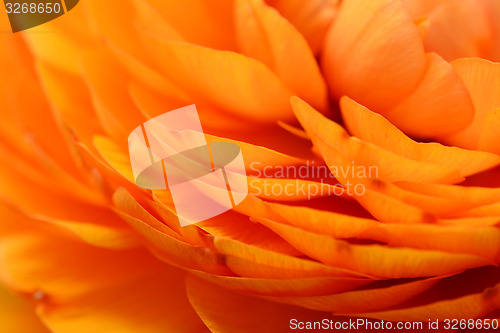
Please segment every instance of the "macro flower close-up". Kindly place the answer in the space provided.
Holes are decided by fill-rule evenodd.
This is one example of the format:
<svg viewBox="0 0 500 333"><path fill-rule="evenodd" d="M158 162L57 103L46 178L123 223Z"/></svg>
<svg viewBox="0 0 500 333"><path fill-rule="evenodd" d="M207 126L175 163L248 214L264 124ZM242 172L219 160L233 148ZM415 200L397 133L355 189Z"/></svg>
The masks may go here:
<svg viewBox="0 0 500 333"><path fill-rule="evenodd" d="M498 331L500 323L500 0L14 0L3 0L0 13L0 333L150 333L343 331L350 332L395 332Z"/></svg>

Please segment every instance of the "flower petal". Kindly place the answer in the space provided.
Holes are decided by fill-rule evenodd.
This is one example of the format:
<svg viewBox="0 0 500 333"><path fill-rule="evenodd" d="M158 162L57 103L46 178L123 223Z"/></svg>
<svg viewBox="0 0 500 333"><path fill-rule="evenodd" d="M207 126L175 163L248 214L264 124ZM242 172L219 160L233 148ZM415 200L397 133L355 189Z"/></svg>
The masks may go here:
<svg viewBox="0 0 500 333"><path fill-rule="evenodd" d="M467 88L472 98L475 110L474 118L471 124L466 128L460 132L444 139L445 142L469 149L477 149L483 128L484 120L489 113L500 106L500 94L496 93L500 90L500 64L481 59L459 59L451 63L453 67Z"/></svg>
<svg viewBox="0 0 500 333"><path fill-rule="evenodd" d="M256 278L288 279L312 277L366 277L366 275L360 274L347 270L338 268L330 267L315 261L285 255L272 251L262 249L229 239L221 238L214 238L214 246L225 255L225 261L228 267L240 276Z"/></svg>
<svg viewBox="0 0 500 333"><path fill-rule="evenodd" d="M463 178L478 173L494 167L500 164L500 157L496 155L453 147L449 147L436 143L419 143L412 140L382 116L371 111L347 97L343 97L340 101L343 118L350 133L359 138L402 156L415 160L442 165L459 169Z"/></svg>
<svg viewBox="0 0 500 333"><path fill-rule="evenodd" d="M255 198L246 202L247 207L239 207L248 210L244 213L249 214L253 220L258 222L270 220L278 223L285 223L296 228L339 239L352 240L371 240L386 244L392 247L403 247L444 251L452 253L459 253L472 254L483 257L494 262L500 262L500 250L491 250L500 248L500 229L490 226L469 226L465 223L452 225L438 224L403 224L381 223L375 220L362 218L304 207L295 207L281 204L266 202Z"/></svg>
<svg viewBox="0 0 500 333"><path fill-rule="evenodd" d="M146 3L150 5L189 42L213 48L232 50L236 49L236 39L234 36L234 24L232 19L233 6L233 0L222 0L209 4L202 0L189 0L180 2L176 2L159 0L147 0Z"/></svg>
<svg viewBox="0 0 500 333"><path fill-rule="evenodd" d="M407 248L390 248L378 245L359 245L353 244L327 236L306 231L284 224L268 220L259 221L281 236L300 251L311 257L331 266L351 270L381 278L410 278L454 274L470 268L492 265L491 261L472 255L450 253L441 251L419 250Z"/></svg>
<svg viewBox="0 0 500 333"><path fill-rule="evenodd" d="M299 32L275 10L267 5L261 0L236 0L235 5L235 18L238 43L243 54L257 59L273 71L294 94L314 105L318 110L327 111L327 88L313 54L305 40Z"/></svg>
<svg viewBox="0 0 500 333"><path fill-rule="evenodd" d="M212 332L223 333L235 332L242 333L253 333L257 331L264 333L284 333L290 331L290 325L292 318L301 321L320 321L325 318L325 314L312 311L288 305L284 305L245 295L239 294L192 276L189 276L186 281L188 297L192 305L202 320Z"/></svg>
<svg viewBox="0 0 500 333"><path fill-rule="evenodd" d="M83 74L92 96L93 105L102 127L116 140L121 143L125 144L129 134L139 124L143 123L146 119L135 107L129 94L126 83L128 79L126 75L116 64L114 59L103 51L88 52L84 57L83 62ZM104 71L108 75L101 75ZM111 85L113 89L108 89ZM122 115L126 113L126 118Z"/></svg>
<svg viewBox="0 0 500 333"><path fill-rule="evenodd" d="M274 7L289 21L296 27L308 42L315 55L318 55L322 50L326 34L335 17L340 1L336 0L325 1L323 0L312 0L308 1L296 0L266 0L267 3Z"/></svg>
<svg viewBox="0 0 500 333"><path fill-rule="evenodd" d="M48 329L44 326L40 320L36 315L33 307L29 303L0 284L0 321L2 324L2 329L4 332L29 333L49 333Z"/></svg>
<svg viewBox="0 0 500 333"><path fill-rule="evenodd" d="M500 107L490 112L485 118L483 122L483 129L480 135L478 149L491 152L500 155L500 131L498 130L500 127Z"/></svg>
<svg viewBox="0 0 500 333"><path fill-rule="evenodd" d="M162 42L149 37L144 40L151 53L155 66L171 81L193 97L194 101L208 104L232 116L262 122L273 122L279 120L292 119L288 100L292 93L279 79L276 75L258 61L233 52L214 50L191 44L175 42Z"/></svg>
<svg viewBox="0 0 500 333"><path fill-rule="evenodd" d="M213 283L231 290L247 294L255 295L283 297L288 296L313 296L343 292L357 288L373 282L369 279L342 277L312 277L292 279L279 279L257 278L235 277L212 275L202 272L190 272L193 274Z"/></svg>
<svg viewBox="0 0 500 333"><path fill-rule="evenodd" d="M336 99L346 95L378 112L389 109L406 98L417 86L424 75L427 63L419 31L399 1L389 0L355 0L351 1L343 1L335 21L327 35L322 60L323 69L333 95Z"/></svg>
<svg viewBox="0 0 500 333"><path fill-rule="evenodd" d="M438 319L442 320L449 319L469 319L484 318L489 314L500 308L500 284L494 287L486 289L484 292L465 296L458 298L433 303L426 305L410 308L389 311L369 313L359 313L355 316L393 321L424 321Z"/></svg>
<svg viewBox="0 0 500 333"><path fill-rule="evenodd" d="M341 165L338 173L333 175L340 178L345 171L349 176L352 170L359 166L364 169L366 174L370 167L377 168L378 177L382 180L389 182L408 180L426 183L452 183L462 180L456 169L431 163L409 159L398 155L374 145L349 136L341 126L327 119L302 100L294 96L291 101L294 112L302 125L322 154L330 168L337 165L336 160L333 155L343 155L354 162L354 165Z"/></svg>
<svg viewBox="0 0 500 333"><path fill-rule="evenodd" d="M385 117L398 126L398 128L410 135L426 138L443 136L455 133L463 129L473 120L474 110L471 99L464 85L454 71L451 65L436 54L431 53L426 55L428 63L426 73L415 90L406 98L389 111L383 112Z"/></svg>
<svg viewBox="0 0 500 333"><path fill-rule="evenodd" d="M114 199L115 204L122 210L117 213L134 228L143 238L145 243L156 256L167 262L180 267L206 271L216 274L226 275L230 274L229 270L225 267L222 256L206 246L194 243L190 243L165 225L164 225L142 207L125 191L121 190L116 192Z"/></svg>
<svg viewBox="0 0 500 333"><path fill-rule="evenodd" d="M431 278L416 281L399 283L399 284L374 288L367 287L362 290L357 290L328 295L312 297L293 297L267 298L318 311L327 311L335 313L352 314L378 311L394 307L409 300L432 287L440 280Z"/></svg>
<svg viewBox="0 0 500 333"><path fill-rule="evenodd" d="M37 312L50 329L55 332L77 332L100 331L104 326L115 332L152 332L165 331L188 332L200 332L204 327L188 303L184 289L177 287L183 284L184 273L155 259L147 251L139 250L109 251L91 247L74 241L38 232L25 232L21 234L3 237L0 246L2 250L2 277L15 289L34 297L37 301ZM138 284L137 281L147 281Z"/></svg>

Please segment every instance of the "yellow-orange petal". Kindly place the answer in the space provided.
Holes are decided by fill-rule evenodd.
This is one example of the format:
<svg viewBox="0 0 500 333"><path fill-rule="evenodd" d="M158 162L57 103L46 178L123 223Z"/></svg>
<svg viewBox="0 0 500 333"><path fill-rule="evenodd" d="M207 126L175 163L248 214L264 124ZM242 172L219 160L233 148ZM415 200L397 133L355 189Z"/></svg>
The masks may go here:
<svg viewBox="0 0 500 333"><path fill-rule="evenodd" d="M60 23L55 20L48 23L31 28L29 33L22 34L33 54L38 58L52 65L72 74L78 74L80 70L81 48L93 45L87 41L78 40L75 36L66 33L64 27ZM81 16L83 10L78 6L69 16L77 15L77 11ZM71 20L68 16L60 18L62 20ZM45 33L49 28L53 33ZM64 54L63 57L53 56Z"/></svg>
<svg viewBox="0 0 500 333"><path fill-rule="evenodd" d="M231 116L239 117L243 119L251 119L258 122L274 122L280 119L284 120L292 118L288 100L292 93L279 79L274 73L258 61L233 52L215 50L191 44L176 42L163 42L150 37L145 37L146 49L150 51L153 63L157 69L171 81L182 89L192 97L194 102L207 104L222 111Z"/></svg>
<svg viewBox="0 0 500 333"><path fill-rule="evenodd" d="M302 230L282 223L278 223L270 220L261 220L260 222L278 234L303 253L328 265L358 272L382 278L409 278L435 276L453 274L472 268L491 265L492 262L474 255L448 253L443 251L419 250L408 248L393 248L377 245L361 245L351 244L342 240L337 240L331 237Z"/></svg>
<svg viewBox="0 0 500 333"><path fill-rule="evenodd" d="M443 251L453 253L467 253L483 257L494 262L500 262L500 245L500 230L493 226L471 226L466 223L444 224L408 224L380 223L375 220L357 217L304 207L299 207L267 202L255 198L244 203L249 207L239 207L239 209L246 209L245 213L250 215L253 220L259 222L269 220L288 224L300 229L332 237L336 239L357 240L372 240L392 246Z"/></svg>
<svg viewBox="0 0 500 333"><path fill-rule="evenodd" d="M226 213L204 221L197 223L196 227L204 231L205 233L204 237L207 242L212 243L214 238L225 238L267 250L290 256L299 256L302 254L294 248L280 237L268 229L257 223L253 223L245 216L231 212Z"/></svg>
<svg viewBox="0 0 500 333"><path fill-rule="evenodd" d="M230 291L226 288L220 287L196 277L188 276L186 283L187 294L191 303L195 310L211 332L224 332L253 333L257 331L264 333L284 333L290 331L290 323L293 318L299 321L319 321L330 316L327 314L313 311L301 308L268 301L258 298Z"/></svg>
<svg viewBox="0 0 500 333"><path fill-rule="evenodd" d="M270 299L283 302L289 304L300 306L313 310L320 311L327 311L335 313L352 314L363 312L370 312L379 311L392 308L411 299L435 285L440 280L433 278L420 280L375 288L366 287L361 290L357 290L328 295L324 295L313 297L283 297L277 298L267 297Z"/></svg>
<svg viewBox="0 0 500 333"><path fill-rule="evenodd" d="M485 119L489 113L500 106L500 94L496 93L500 90L500 64L491 62L483 59L471 58L465 59L459 59L452 62L452 66L465 85L472 98L475 110L474 118L471 124L466 128L458 133L443 139L444 142L461 147L477 150Z"/></svg>
<svg viewBox="0 0 500 333"><path fill-rule="evenodd" d="M108 164L119 174L124 178L135 184L135 180L128 156L124 153L122 149L111 140L106 137L96 136L94 139L94 144L96 148L101 155Z"/></svg>
<svg viewBox="0 0 500 333"><path fill-rule="evenodd" d="M338 166L339 172L333 176L342 177L351 176L353 170L356 175L357 167L361 167L367 175L372 168L376 169L377 178L390 182L408 180L412 181L435 183L452 183L462 180L456 169L432 163L414 160L398 155L374 145L350 136L341 126L329 120L319 113L306 103L295 96L290 100L295 114L315 145L320 151L330 169L338 164L333 156L324 155L343 155L347 164ZM348 159L354 162L349 164Z"/></svg>
<svg viewBox="0 0 500 333"><path fill-rule="evenodd" d="M20 333L49 333L49 330L45 327L37 316L36 316L34 307L27 302L26 300L15 294L0 283L0 321L2 324L2 330L7 333L13 332Z"/></svg>
<svg viewBox="0 0 500 333"><path fill-rule="evenodd" d="M98 331L103 327L107 327L114 331L127 333L168 331L198 333L204 327L190 306L183 288L177 287L184 282L184 273L157 260L144 250L134 250L112 251L95 248L68 239L45 233L28 231L20 234L3 237L0 244L2 259L2 277L10 287L31 297L36 303L38 314L51 331L60 332L79 332ZM147 283L137 283L137 281L147 281Z"/></svg>
<svg viewBox="0 0 500 333"><path fill-rule="evenodd" d="M343 292L367 285L373 281L368 279L339 277L314 277L291 279L245 278L247 277L233 277L213 275L202 272L192 272L190 273L213 283L231 290L251 295L270 296L280 297L291 296L313 296Z"/></svg>
<svg viewBox="0 0 500 333"><path fill-rule="evenodd" d="M86 193L72 193L70 189L82 189L69 182L63 182L64 178L51 178L49 173L42 175L32 166L27 165L22 160L14 159L15 164L11 166L8 160L0 166L0 201L27 213L60 221L64 220L78 222L94 222L113 227L124 225L108 208L101 194L97 191L93 193L86 187ZM84 200L85 196L92 198L92 194L100 200ZM59 186L54 186L55 182Z"/></svg>
<svg viewBox="0 0 500 333"><path fill-rule="evenodd" d="M161 92L157 92L146 85L139 83L131 83L129 87L129 91L133 100L137 107L143 114L148 119L154 118L167 112L173 110L192 104L189 97L175 87L170 88L168 84L162 84ZM242 130L240 131L249 130L246 127L247 124L239 119L223 114L218 110L211 107L205 104L197 103L196 107L201 122L205 131L227 129ZM130 71L135 72L137 66L131 66ZM147 70L141 71L140 74L147 75Z"/></svg>
<svg viewBox="0 0 500 333"><path fill-rule="evenodd" d="M355 0L342 2L336 19L326 37L324 52L322 56L322 66L332 95L336 98L346 95L379 112L389 109L406 98L417 86L424 75L427 64L419 31L403 7L400 1L388 0Z"/></svg>
<svg viewBox="0 0 500 333"><path fill-rule="evenodd" d="M232 16L234 5L233 0L222 0L208 4L203 0L189 0L180 2L157 0L147 0L146 3L150 5L156 11L184 38L191 43L219 49L232 50L236 50L236 43L234 23Z"/></svg>
<svg viewBox="0 0 500 333"><path fill-rule="evenodd" d="M311 260L294 257L263 249L226 238L216 238L213 240L216 248L225 255L225 261L228 267L237 274L244 277L259 278L288 279L312 277L326 277L330 276L341 277L366 277L365 274L358 273L344 269L331 267Z"/></svg>
<svg viewBox="0 0 500 333"><path fill-rule="evenodd" d="M92 51L84 55L83 62L83 75L90 91L94 108L102 127L106 130L109 135L122 144L126 144L128 136L133 129L146 120L135 106L128 92L128 87L126 84L128 78L126 74L120 67L116 65L115 60L103 51ZM106 71L106 75L101 74ZM126 113L126 118L122 115Z"/></svg>
<svg viewBox="0 0 500 333"><path fill-rule="evenodd" d="M132 0L133 6L134 4L136 14L135 23L137 30L140 34L151 34L163 40L168 40L185 41L185 39L177 29L167 20L163 16L153 4L147 1Z"/></svg>
<svg viewBox="0 0 500 333"><path fill-rule="evenodd" d="M62 125L62 129L71 131L72 136L77 137L79 141L89 144L91 143L93 135L102 134L104 133L100 124L95 121L96 115L91 102L91 98L88 92L88 88L82 78L69 74L54 66L44 62L37 62L37 72L45 93L52 106L57 112L54 113L58 120Z"/></svg>
<svg viewBox="0 0 500 333"><path fill-rule="evenodd" d="M494 153L500 156L500 130L499 132L500 124L500 107L493 110L487 114L483 122L483 128L479 140L478 149Z"/></svg>
<svg viewBox="0 0 500 333"><path fill-rule="evenodd" d="M494 167L500 164L500 157L492 154L462 149L455 147L447 147L437 143L419 143L414 141L386 119L382 116L371 111L348 97L343 97L340 102L343 118L350 133L355 136L402 156L412 159L446 166L459 169L463 178L478 173Z"/></svg>
<svg viewBox="0 0 500 333"><path fill-rule="evenodd" d="M105 224L99 219L92 221L75 221L58 219L51 217L38 215L25 211L0 203L0 214L4 222L0 225L1 233L18 232L25 229L25 225L29 225L29 228L48 230L55 233L65 235L69 237L77 237L88 244L99 247L117 250L134 248L140 245L137 235L126 225L120 220ZM114 217L111 215L106 215L107 219Z"/></svg>
<svg viewBox="0 0 500 333"><path fill-rule="evenodd" d="M321 74L315 58L306 41L293 25L286 20L273 8L266 5L263 0L236 0L235 5L235 19L238 44L242 53L260 61L273 71L294 94L307 101L319 110L326 111L328 102L326 84Z"/></svg>
<svg viewBox="0 0 500 333"><path fill-rule="evenodd" d="M451 61L458 58L473 57L478 57L490 59L494 45L494 33L490 26L488 8L484 1L466 0L459 1L447 1L442 3L429 13L429 17L431 21L429 32L424 44L427 50L438 53L447 61Z"/></svg>
<svg viewBox="0 0 500 333"><path fill-rule="evenodd" d="M449 300L445 300L425 305L409 308L370 313L359 313L355 316L384 320L395 321L425 321L438 319L442 321L446 319L470 319L483 318L492 313L500 308L500 284L485 290L481 293L472 294Z"/></svg>
<svg viewBox="0 0 500 333"><path fill-rule="evenodd" d="M469 209L473 207L487 205L498 202L500 201L500 189L496 188L492 188L468 186L451 185L431 184L427 184L407 182L397 182L398 187L409 191L427 196L432 196L457 202L464 206L461 208L457 208L454 213L459 213L460 211Z"/></svg>
<svg viewBox="0 0 500 333"><path fill-rule="evenodd" d="M62 133L62 122L51 110L52 105L48 101L38 80L33 79L36 75L32 57L20 34L14 35L6 34L0 38L0 48L9 51L0 53L0 71L4 78L0 84L0 105L2 105L2 121L0 125L2 142L26 154L27 160L39 155L45 155L44 158L52 160L67 173L76 177L78 166L72 158L71 145L68 141L68 137ZM10 110L23 110L23 112L14 112ZM31 98L26 98L27 94Z"/></svg>
<svg viewBox="0 0 500 333"><path fill-rule="evenodd" d="M325 1L321 0L302 1L300 0L266 0L266 2L274 7L289 21L297 28L307 41L314 54L318 55L322 50L326 34L336 15L340 1L336 0Z"/></svg>
<svg viewBox="0 0 500 333"><path fill-rule="evenodd" d="M410 135L426 138L433 138L453 134L465 128L473 120L474 110L471 99L464 85L454 71L451 65L436 54L430 53L426 55L428 61L426 73L414 91L406 98L391 109L381 113L400 129Z"/></svg>
<svg viewBox="0 0 500 333"><path fill-rule="evenodd" d="M147 211L131 198L127 192L118 190L114 197L114 202L120 210L116 212L139 233L148 247L158 258L176 266L192 269L200 270L216 274L231 275L231 273L224 264L223 256L213 250L205 245L199 239L183 239L183 237L156 219L151 213Z"/></svg>

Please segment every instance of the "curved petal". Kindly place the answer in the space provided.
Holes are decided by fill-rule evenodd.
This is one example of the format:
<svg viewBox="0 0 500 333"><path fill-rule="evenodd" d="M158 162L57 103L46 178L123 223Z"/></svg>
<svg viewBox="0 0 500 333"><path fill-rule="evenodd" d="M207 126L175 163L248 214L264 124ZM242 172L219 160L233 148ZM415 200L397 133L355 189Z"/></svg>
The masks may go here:
<svg viewBox="0 0 500 333"><path fill-rule="evenodd" d="M39 232L35 233L26 232L22 234L3 237L0 244L2 259L2 277L17 290L33 296L36 301L38 314L53 332L85 332L99 330L106 327L115 332L159 332L157 330L183 332L200 332L204 327L190 306L183 289L178 286L183 284L184 273L153 258L148 252L141 250L110 251L90 247L83 244Z"/></svg>
<svg viewBox="0 0 500 333"><path fill-rule="evenodd" d="M191 44L176 42L163 42L150 37L144 37L147 50L150 50L154 65L169 79L193 97L194 101L209 104L213 107L222 110L229 115L260 122L274 122L278 120L292 119L288 100L292 93L279 79L274 73L258 61L233 52L215 50Z"/></svg>
<svg viewBox="0 0 500 333"><path fill-rule="evenodd" d="M382 148L386 149L404 157L425 162L438 164L459 169L463 178L478 173L494 167L500 164L500 157L496 155L453 147L449 147L436 143L419 143L414 141L406 135L382 116L371 111L348 97L343 97L340 102L343 118L348 129L351 134L363 140L373 143ZM431 120L427 123L434 123Z"/></svg>
<svg viewBox="0 0 500 333"><path fill-rule="evenodd" d="M234 5L232 0L222 0L215 2L208 3L203 0L190 0L179 2L174 1L152 0L147 0L146 3L150 5L158 13L189 42L213 48L231 50L236 50L236 43L234 23L232 19L232 14Z"/></svg>
<svg viewBox="0 0 500 333"><path fill-rule="evenodd" d="M289 332L293 318L299 321L320 321L325 318L329 318L327 314L300 308L288 305L284 305L249 296L236 293L202 280L202 279L189 276L186 281L188 297L193 307L212 333L230 333L234 332L245 333L253 333L257 331L264 333L282 333Z"/></svg>
<svg viewBox="0 0 500 333"><path fill-rule="evenodd" d="M301 0L266 0L267 3L274 7L289 21L296 27L308 42L315 55L318 55L322 50L326 34L336 15L340 1L338 0L328 0L330 1L318 0L303 1Z"/></svg>
<svg viewBox="0 0 500 333"><path fill-rule="evenodd" d="M241 276L256 278L275 278L288 279L314 277L325 277L329 276L342 277L367 277L365 275L344 269L330 267L312 260L304 259L282 254L272 251L266 250L229 239L223 238L214 238L214 246L225 255L225 261L228 267L236 273Z"/></svg>
<svg viewBox="0 0 500 333"><path fill-rule="evenodd" d="M427 64L419 31L399 1L389 0L354 0L343 1L335 21L327 35L325 42L325 48L322 57L322 66L332 94L336 98L346 95L354 99L376 111L382 113L403 100L416 88L424 75Z"/></svg>
<svg viewBox="0 0 500 333"><path fill-rule="evenodd" d="M384 116L406 133L416 136L425 138L438 137L453 134L465 128L472 121L474 114L474 108L470 97L464 85L455 72L450 64L434 53L426 54L428 63L426 73L415 90L406 98L389 111L383 112Z"/></svg>
<svg viewBox="0 0 500 333"><path fill-rule="evenodd" d="M310 309L320 311L327 311L335 313L352 314L379 311L392 308L411 299L435 285L440 280L431 278L409 282L405 282L394 285L381 287L372 289L369 286L362 290L357 290L328 295L312 297L282 297L278 298L268 297L268 299L281 301L290 304L304 307Z"/></svg>
<svg viewBox="0 0 500 333"><path fill-rule="evenodd" d="M306 41L299 32L274 9L266 5L263 0L236 0L235 5L235 18L238 43L243 54L257 59L273 71L294 94L309 102L319 110L326 111L328 102L327 97L327 88L313 54Z"/></svg>
<svg viewBox="0 0 500 333"><path fill-rule="evenodd" d="M500 261L500 243L500 229L493 226L469 226L465 223L448 225L442 224L397 224L381 223L375 220L368 219L303 207L294 207L286 205L266 202L255 199L246 201L247 212L253 220L258 222L270 220L276 222L285 223L300 229L339 239L352 240L372 240L395 247L403 247L421 249L436 250L453 253L467 253L483 257L494 262Z"/></svg>
<svg viewBox="0 0 500 333"><path fill-rule="evenodd" d="M114 200L116 205L123 211L117 211L117 213L137 231L143 237L144 242L155 255L162 260L179 267L207 271L215 274L230 275L232 274L225 265L223 256L202 243L189 243L190 239L185 239L170 228L164 225L136 202L131 200L129 194L125 191L118 191L115 196Z"/></svg>
<svg viewBox="0 0 500 333"><path fill-rule="evenodd" d="M21 333L49 333L49 331L36 316L34 309L28 302L4 287L4 286L0 284L0 321L2 324L2 330L8 333L12 332Z"/></svg>
<svg viewBox="0 0 500 333"><path fill-rule="evenodd" d="M474 118L471 124L463 130L449 137L444 138L444 142L470 149L477 149L479 143L481 132L483 129L484 120L489 113L500 106L500 94L495 93L500 91L500 64L481 59L469 58L464 59L459 59L452 62L452 66L464 83L472 98L475 110Z"/></svg>
<svg viewBox="0 0 500 333"><path fill-rule="evenodd" d="M343 292L370 284L372 280L360 278L338 277L311 277L291 279L248 278L246 277L235 277L212 275L202 272L192 272L190 273L220 286L242 293L254 295L283 297L304 296L313 296Z"/></svg>
<svg viewBox="0 0 500 333"><path fill-rule="evenodd" d="M500 106L499 108L492 110L485 118L483 122L483 128L481 132L479 140L478 149L491 152L500 155L500 131L498 130L500 127Z"/></svg>
<svg viewBox="0 0 500 333"><path fill-rule="evenodd" d="M415 321L424 321L437 319L441 320L450 319L471 319L482 318L500 308L500 284L494 287L486 289L483 293L473 294L454 299L437 302L426 305L410 308L380 312L364 313L359 313L354 316L392 321L394 320Z"/></svg>
<svg viewBox="0 0 500 333"><path fill-rule="evenodd" d="M454 254L442 251L418 250L407 248L393 248L377 245L359 245L353 244L327 236L298 229L288 225L267 220L261 220L260 222L278 234L299 250L313 258L331 266L351 270L381 278L410 278L454 274L470 268L492 265L492 262L474 255L460 254Z"/></svg>
<svg viewBox="0 0 500 333"><path fill-rule="evenodd" d="M109 135L122 144L126 144L128 136L133 129L146 120L146 119L134 105L128 91L127 81L128 77L121 68L117 65L115 60L107 54L107 52L100 50L86 53L83 58L83 76L86 82L91 95L94 108L102 127L107 131ZM101 75L104 71L107 75ZM127 117L123 117L124 113L126 113Z"/></svg>
<svg viewBox="0 0 500 333"><path fill-rule="evenodd" d="M322 154L330 169L338 164L333 156L341 154L347 157L346 161L347 165L340 165L333 176L346 178L354 172L356 175L360 166L368 176L370 167L376 168L377 178L389 182L408 180L426 183L452 183L462 180L456 169L431 163L409 159L398 155L374 145L349 136L341 126L329 120L319 113L306 103L294 96L291 101L294 112L302 125ZM347 163L348 158L354 163Z"/></svg>

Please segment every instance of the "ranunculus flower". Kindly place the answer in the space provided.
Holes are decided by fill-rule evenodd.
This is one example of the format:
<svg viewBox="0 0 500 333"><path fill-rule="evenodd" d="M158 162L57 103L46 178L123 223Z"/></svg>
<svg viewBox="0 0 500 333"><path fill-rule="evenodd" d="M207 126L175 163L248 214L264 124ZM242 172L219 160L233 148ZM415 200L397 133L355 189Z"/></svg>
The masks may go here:
<svg viewBox="0 0 500 333"><path fill-rule="evenodd" d="M325 319L333 327L352 320L424 322L439 320L443 330L447 320L491 320L500 316L500 63L500 2L496 0L266 0L105 0L83 0L71 12L44 25L16 34L0 34L1 111L0 134L0 280L1 327L6 333L36 332L283 332ZM180 228L169 190L144 190L135 185L127 150L127 135L146 120L188 104L196 104L208 141L230 141L239 144L247 167L250 196L232 211L195 225ZM7 18L1 15L1 31L9 30Z"/></svg>

